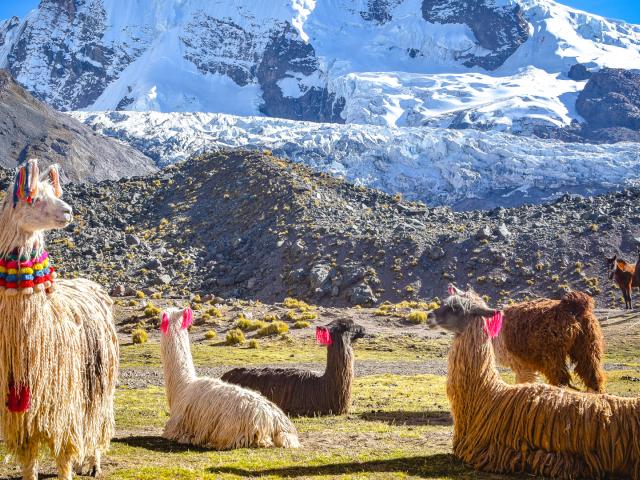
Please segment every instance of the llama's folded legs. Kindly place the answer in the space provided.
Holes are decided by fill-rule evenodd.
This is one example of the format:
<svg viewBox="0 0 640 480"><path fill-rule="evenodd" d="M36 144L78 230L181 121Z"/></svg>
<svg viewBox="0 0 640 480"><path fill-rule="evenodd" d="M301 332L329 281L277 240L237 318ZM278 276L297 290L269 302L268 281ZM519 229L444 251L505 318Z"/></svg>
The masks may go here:
<svg viewBox="0 0 640 480"><path fill-rule="evenodd" d="M515 379L516 383L535 383L536 379L536 372L531 370L521 369L523 370L515 370Z"/></svg>

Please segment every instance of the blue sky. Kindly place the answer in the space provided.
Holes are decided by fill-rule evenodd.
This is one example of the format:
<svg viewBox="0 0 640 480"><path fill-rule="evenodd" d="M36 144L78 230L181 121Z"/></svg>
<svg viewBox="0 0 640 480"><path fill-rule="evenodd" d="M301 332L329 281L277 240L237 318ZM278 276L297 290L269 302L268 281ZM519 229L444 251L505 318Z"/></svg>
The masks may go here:
<svg viewBox="0 0 640 480"><path fill-rule="evenodd" d="M622 19L632 23L640 24L640 0L560 0L560 2L576 8L612 18ZM0 19L5 19L15 15L22 17L29 11L37 6L39 0L0 0Z"/></svg>

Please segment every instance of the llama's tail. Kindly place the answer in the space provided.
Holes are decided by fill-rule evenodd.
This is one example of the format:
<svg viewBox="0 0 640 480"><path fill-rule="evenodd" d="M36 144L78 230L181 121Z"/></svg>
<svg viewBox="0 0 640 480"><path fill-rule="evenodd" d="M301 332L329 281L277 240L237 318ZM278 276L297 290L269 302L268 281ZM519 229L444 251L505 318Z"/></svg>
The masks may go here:
<svg viewBox="0 0 640 480"><path fill-rule="evenodd" d="M570 292L560 301L565 310L573 315L579 323L580 329L569 352L570 357L576 365L575 370L578 375L583 381L589 390L599 393L604 393L606 377L602 364L604 352L604 341L600 325L594 313L594 300L588 295L581 292Z"/></svg>

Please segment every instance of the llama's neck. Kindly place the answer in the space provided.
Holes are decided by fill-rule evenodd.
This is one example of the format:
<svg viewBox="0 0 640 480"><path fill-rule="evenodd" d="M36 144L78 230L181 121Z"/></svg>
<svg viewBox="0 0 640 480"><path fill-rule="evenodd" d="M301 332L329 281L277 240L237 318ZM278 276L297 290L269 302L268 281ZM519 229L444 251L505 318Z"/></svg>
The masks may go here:
<svg viewBox="0 0 640 480"><path fill-rule="evenodd" d="M344 340L341 338L327 347L327 363L323 379L326 383L327 391L332 392L335 397L335 401L346 407L350 404L351 394L351 383L353 379L354 363L354 357L352 348L350 344L345 344Z"/></svg>
<svg viewBox="0 0 640 480"><path fill-rule="evenodd" d="M463 418L469 418L469 414L476 408L476 401L483 401L483 392L491 388L500 378L496 368L493 348L487 334L484 330L484 321L480 316L472 320L463 333L456 335L448 357L447 392L455 421L460 420L457 424L457 429L464 430Z"/></svg>
<svg viewBox="0 0 640 480"><path fill-rule="evenodd" d="M177 330L170 328L167 335L162 337L161 342L161 356L163 365L166 393L170 410L178 395L183 391L187 384L191 382L196 378L196 374L190 349L188 334L187 330Z"/></svg>
<svg viewBox="0 0 640 480"><path fill-rule="evenodd" d="M18 224L12 216L13 213L11 204L4 204L0 212L0 258L4 258L16 252L21 256L29 256L34 248L39 256L44 251L44 237L42 232L27 232L18 227Z"/></svg>

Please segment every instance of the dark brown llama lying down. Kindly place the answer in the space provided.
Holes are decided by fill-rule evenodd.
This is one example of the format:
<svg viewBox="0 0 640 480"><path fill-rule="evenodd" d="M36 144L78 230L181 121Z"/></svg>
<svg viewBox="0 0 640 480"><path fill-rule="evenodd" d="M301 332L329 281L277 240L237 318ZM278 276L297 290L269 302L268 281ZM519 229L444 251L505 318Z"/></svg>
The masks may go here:
<svg viewBox="0 0 640 480"><path fill-rule="evenodd" d="M522 302L508 307L504 310L504 321L500 335L492 340L493 346L498 364L511 368L515 374L517 383L530 383L535 381L536 373L542 373L550 384L563 387L571 386L571 377L567 364L567 358L575 365L575 373L581 378L588 390L599 393L604 393L606 378L602 363L604 352L604 341L599 322L595 316L593 299L583 292L569 292L561 300L543 299ZM450 284L449 293L466 297L478 301L482 299L472 290L465 292Z"/></svg>
<svg viewBox="0 0 640 480"><path fill-rule="evenodd" d="M365 330L351 320L340 319L332 322L326 326L317 328L316 335L319 343L327 345L327 362L324 374L320 375L310 371L292 368L260 368L256 369L236 368L224 374L222 380L258 391L281 408L286 414L303 416L326 415L337 415L347 413L351 404L351 389L354 372L354 358L351 343L364 336Z"/></svg>

